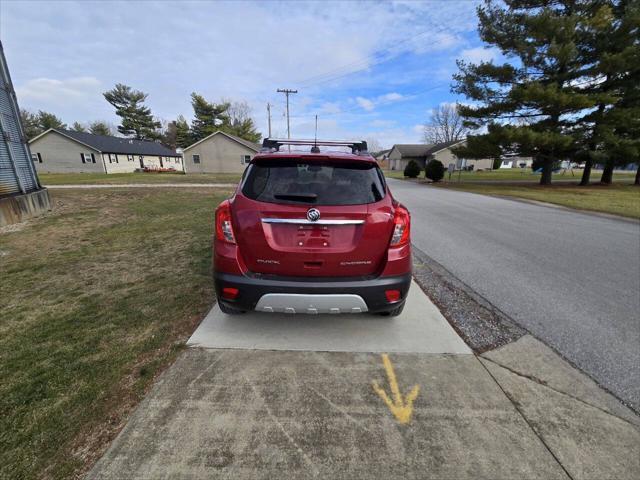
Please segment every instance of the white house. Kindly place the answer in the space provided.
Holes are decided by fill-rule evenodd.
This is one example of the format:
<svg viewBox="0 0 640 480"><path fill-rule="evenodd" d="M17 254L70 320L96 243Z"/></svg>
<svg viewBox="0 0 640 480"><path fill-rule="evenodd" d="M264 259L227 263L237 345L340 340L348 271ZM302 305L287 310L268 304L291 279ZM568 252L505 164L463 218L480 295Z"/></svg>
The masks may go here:
<svg viewBox="0 0 640 480"><path fill-rule="evenodd" d="M32 158L38 172L43 173L71 173L75 172L114 173L134 172L139 169L162 169L184 171L181 155L157 142L137 140L121 137L106 136L60 129L50 129L29 141Z"/></svg>

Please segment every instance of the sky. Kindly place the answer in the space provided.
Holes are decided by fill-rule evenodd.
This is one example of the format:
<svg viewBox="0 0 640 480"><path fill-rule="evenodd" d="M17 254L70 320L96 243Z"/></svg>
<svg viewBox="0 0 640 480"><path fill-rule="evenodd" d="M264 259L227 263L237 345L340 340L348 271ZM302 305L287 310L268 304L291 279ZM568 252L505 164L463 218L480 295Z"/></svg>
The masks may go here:
<svg viewBox="0 0 640 480"><path fill-rule="evenodd" d="M0 0L0 35L21 109L52 111L67 123L104 120L116 125L119 119L101 94L121 82L148 93L147 104L158 118L169 121L181 114L191 119L190 93L196 91L212 101L228 99L248 102L260 133L267 137L267 103L272 103L272 136L286 136L285 97L277 88L297 89L299 93L290 95L291 137L313 138L316 114L318 118L318 139L372 139L386 149L396 143L419 143L431 109L441 104L466 100L450 93L451 75L457 71L456 58L474 62L499 58L499 52L484 47L477 34L476 7L480 0L439 0L386 2L164 1L22 1Z"/></svg>

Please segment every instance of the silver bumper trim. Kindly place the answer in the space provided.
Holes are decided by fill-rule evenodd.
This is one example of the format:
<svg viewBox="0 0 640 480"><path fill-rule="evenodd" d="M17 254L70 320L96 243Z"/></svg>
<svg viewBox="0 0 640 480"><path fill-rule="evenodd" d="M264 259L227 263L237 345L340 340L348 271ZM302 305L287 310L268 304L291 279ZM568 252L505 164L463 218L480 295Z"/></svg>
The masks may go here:
<svg viewBox="0 0 640 480"><path fill-rule="evenodd" d="M349 294L286 294L278 293L276 294L266 294L261 297L255 308L256 311L272 313L298 313L317 314L328 313L332 314L345 313L359 313L368 311L367 305L359 295Z"/></svg>
<svg viewBox="0 0 640 480"><path fill-rule="evenodd" d="M262 221L263 223L274 224L287 224L310 225L359 225L364 223L364 220L359 220L327 219L323 219L315 221L311 221L307 219L297 219L275 218L263 218Z"/></svg>

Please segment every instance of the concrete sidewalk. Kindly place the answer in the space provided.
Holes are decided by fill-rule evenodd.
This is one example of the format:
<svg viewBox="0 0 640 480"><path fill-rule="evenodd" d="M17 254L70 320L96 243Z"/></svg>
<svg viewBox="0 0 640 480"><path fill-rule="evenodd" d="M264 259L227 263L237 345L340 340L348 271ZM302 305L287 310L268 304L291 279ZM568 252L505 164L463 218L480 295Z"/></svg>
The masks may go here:
<svg viewBox="0 0 640 480"><path fill-rule="evenodd" d="M459 339L422 292L414 284L407 314L382 325L379 318L341 316L337 318L273 316L226 317L214 309L191 339L195 344L218 348L191 347L162 376L87 478L95 479L225 478L234 479L276 478L495 479L634 479L640 477L640 430L637 416L530 335L478 357L456 343ZM409 337L406 343L390 332L394 329ZM424 343L420 353L407 353ZM367 337L366 326L377 333ZM432 336L423 324L435 329ZM330 322L343 319L345 326Z"/></svg>
<svg viewBox="0 0 640 480"><path fill-rule="evenodd" d="M448 353L453 354L471 354L471 351L416 283L412 282L404 311L400 317L384 317L372 314L338 315L282 315L253 312L232 316L224 315L216 304L189 340L187 345L209 348L231 348L285 350L364 352Z"/></svg>

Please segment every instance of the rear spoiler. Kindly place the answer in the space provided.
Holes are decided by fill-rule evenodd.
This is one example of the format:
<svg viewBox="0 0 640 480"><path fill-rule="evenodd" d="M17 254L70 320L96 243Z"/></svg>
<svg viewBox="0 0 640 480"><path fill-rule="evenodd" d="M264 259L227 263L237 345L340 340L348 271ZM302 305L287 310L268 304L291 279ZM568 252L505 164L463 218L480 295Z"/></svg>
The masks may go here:
<svg viewBox="0 0 640 480"><path fill-rule="evenodd" d="M367 154L368 150L367 141L338 141L316 140L286 139L278 139L264 138L261 151L264 152L275 152L279 151L281 146L286 145L311 146L311 153L319 153L319 146L342 146L351 148L352 154Z"/></svg>

